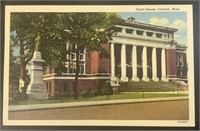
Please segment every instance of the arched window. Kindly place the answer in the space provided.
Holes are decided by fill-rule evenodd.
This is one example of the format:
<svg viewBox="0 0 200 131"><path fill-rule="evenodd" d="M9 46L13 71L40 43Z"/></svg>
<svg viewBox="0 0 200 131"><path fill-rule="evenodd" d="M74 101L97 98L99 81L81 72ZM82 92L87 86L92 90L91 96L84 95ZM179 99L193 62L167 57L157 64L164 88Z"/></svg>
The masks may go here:
<svg viewBox="0 0 200 131"><path fill-rule="evenodd" d="M52 67L50 67L49 70L49 74L52 74Z"/></svg>

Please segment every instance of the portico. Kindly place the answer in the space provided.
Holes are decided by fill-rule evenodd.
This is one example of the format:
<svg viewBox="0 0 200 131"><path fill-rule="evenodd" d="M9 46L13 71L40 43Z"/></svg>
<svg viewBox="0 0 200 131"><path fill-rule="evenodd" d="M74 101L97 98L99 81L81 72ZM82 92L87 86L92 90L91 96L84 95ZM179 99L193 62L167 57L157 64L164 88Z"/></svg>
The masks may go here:
<svg viewBox="0 0 200 131"><path fill-rule="evenodd" d="M175 45L171 42L174 38L174 33L178 30L172 28L157 26L144 23L136 22L132 20L126 20L123 25L116 25L116 34L112 37L113 39L111 42L110 48L111 54L110 52L111 66L111 81L116 79L117 76L122 81L126 81L130 80L138 82L140 80L147 82L150 80L157 81L161 80L162 81L168 81L169 76L175 76L176 72L173 71L176 65L169 65L172 60L168 58L172 55L173 57L175 53ZM175 66L170 68L169 66Z"/></svg>

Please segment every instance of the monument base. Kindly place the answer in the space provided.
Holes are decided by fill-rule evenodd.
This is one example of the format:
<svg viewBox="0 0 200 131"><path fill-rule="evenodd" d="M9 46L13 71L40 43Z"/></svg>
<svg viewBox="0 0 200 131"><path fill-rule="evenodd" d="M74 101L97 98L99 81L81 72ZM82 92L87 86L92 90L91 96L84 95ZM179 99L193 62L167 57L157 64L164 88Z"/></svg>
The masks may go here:
<svg viewBox="0 0 200 131"><path fill-rule="evenodd" d="M29 95L29 99L48 99L48 95L46 86L43 81L43 65L45 62L41 57L41 53L39 51L35 51L32 59L30 62L31 66L31 81L29 85L28 84L27 93Z"/></svg>
<svg viewBox="0 0 200 131"><path fill-rule="evenodd" d="M28 88L29 89L31 90L27 90L27 94L29 94L29 99L48 99L48 94L46 88L47 87L43 84L30 84Z"/></svg>

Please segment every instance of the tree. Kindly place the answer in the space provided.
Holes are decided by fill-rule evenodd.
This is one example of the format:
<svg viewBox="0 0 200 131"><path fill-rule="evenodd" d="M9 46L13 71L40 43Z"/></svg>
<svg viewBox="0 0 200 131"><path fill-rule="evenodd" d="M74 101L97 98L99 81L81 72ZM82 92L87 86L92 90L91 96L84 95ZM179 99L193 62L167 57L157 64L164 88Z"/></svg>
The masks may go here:
<svg viewBox="0 0 200 131"><path fill-rule="evenodd" d="M20 85L23 91L24 91L25 88L23 88L25 86L26 66L32 57L31 55L33 51L30 49L33 49L33 44L32 44L34 40L34 31L31 31L35 29L33 27L32 29L31 22L33 18L30 14L26 13L12 13L11 16L11 31L10 29L11 35L11 40L14 44L14 45L19 47L19 51L20 67L20 78L19 76L20 82L19 86Z"/></svg>
<svg viewBox="0 0 200 131"><path fill-rule="evenodd" d="M14 32L11 38L15 45L20 46L20 79L22 82L25 81L26 70L26 66L31 59L34 51L34 43L35 43L34 39L37 33L40 32L42 38L40 51L42 52L42 57L46 62L49 66L50 65L55 68L57 72L61 72L64 68L64 61L66 61L66 54L70 51L66 51L66 42L68 41L72 44L77 46L76 51L76 70L74 90L75 94L75 99L79 98L78 97L78 93L77 91L78 87L79 65L79 56L80 50L87 49L87 51L91 51L95 50L100 51L103 55L107 52L102 48L101 44L107 42L111 37L114 30L114 25L121 22L121 18L114 13L12 13L11 16L11 32Z"/></svg>
<svg viewBox="0 0 200 131"><path fill-rule="evenodd" d="M121 22L121 18L114 13L70 13L65 16L63 20L66 25L65 24L66 29L65 30L67 33L67 39L69 39L71 44L73 44L77 46L76 51L76 69L74 87L74 98L77 99L78 97L78 87L79 67L79 56L80 50L86 49L87 51L91 51L96 50L101 52L105 52L101 45L111 39L112 33L114 33L114 26L119 23Z"/></svg>
<svg viewBox="0 0 200 131"><path fill-rule="evenodd" d="M19 69L19 65L20 67L19 61L17 57L17 56L14 55L14 53L13 46L15 45L11 44L10 51L10 59L9 64L10 66L9 71L10 69L9 76L9 80L15 82L19 80L20 73L18 72L20 72Z"/></svg>
<svg viewBox="0 0 200 131"><path fill-rule="evenodd" d="M42 56L45 60L47 64L56 67L62 66L61 61L65 60L64 59L63 57L67 55L63 55L66 51L63 50L64 42L63 43L64 38L62 39L61 40L61 35L64 31L63 30L64 28L62 23L60 23L60 18L61 14L49 13L12 13L11 16L11 40L17 48L19 46L20 75L19 79L21 87L20 88L24 87L24 91L26 89L25 85L27 85L26 78L27 70L26 72L26 67L28 63L32 58L34 50L35 45L35 41L34 40L37 33L40 32L42 36L42 41L40 50L42 53L43 51Z"/></svg>

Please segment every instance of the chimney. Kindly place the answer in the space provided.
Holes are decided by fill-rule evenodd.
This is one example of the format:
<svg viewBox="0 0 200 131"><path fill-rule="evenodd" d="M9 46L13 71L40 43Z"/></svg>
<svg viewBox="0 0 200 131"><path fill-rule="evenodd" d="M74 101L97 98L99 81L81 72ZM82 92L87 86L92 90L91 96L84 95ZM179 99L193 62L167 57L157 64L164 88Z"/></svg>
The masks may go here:
<svg viewBox="0 0 200 131"><path fill-rule="evenodd" d="M134 17L130 17L129 16L128 21L134 22L135 20L135 18Z"/></svg>

